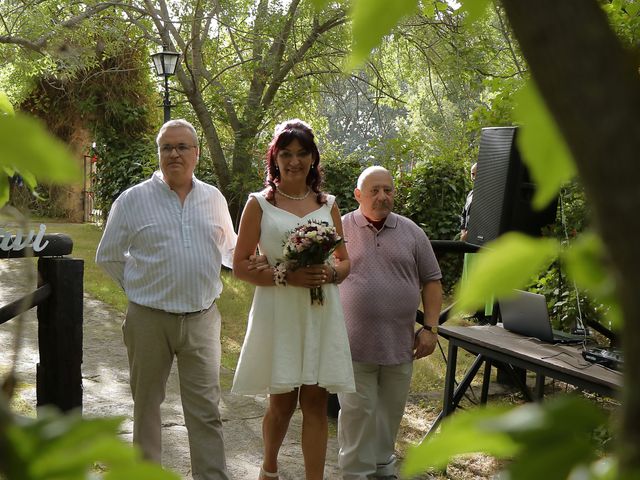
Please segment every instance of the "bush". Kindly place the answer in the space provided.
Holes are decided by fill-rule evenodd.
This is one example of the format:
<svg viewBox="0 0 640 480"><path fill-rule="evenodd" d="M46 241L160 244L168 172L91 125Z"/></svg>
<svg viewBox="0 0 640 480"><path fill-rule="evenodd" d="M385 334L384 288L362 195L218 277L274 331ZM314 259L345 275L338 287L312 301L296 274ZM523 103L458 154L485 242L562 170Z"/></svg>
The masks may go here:
<svg viewBox="0 0 640 480"><path fill-rule="evenodd" d="M570 330L574 327L577 318L587 319L603 323L607 307L591 298L589 292L579 291L573 281L567 278L563 265L556 261L549 268L531 287L531 290L545 295L547 299L551 318L555 328ZM589 229L589 223L591 216L582 185L575 180L566 184L561 190L559 200L559 205L555 223L543 234L554 237L564 244L568 244L574 240L578 234ZM605 327L611 329L611 325L605 323Z"/></svg>
<svg viewBox="0 0 640 480"><path fill-rule="evenodd" d="M459 232L459 217L468 191L471 187L468 179L467 168L458 160L437 159L418 162L416 167L407 172L400 167L393 173L396 188L395 211L411 219L425 231L431 240L452 240ZM358 204L353 195L358 176L367 165L363 165L355 154L344 156L330 151L323 153L324 189L337 197L342 214L358 208ZM462 270L462 255L443 255L438 259L443 273L443 284L445 291L450 292L453 286L458 280Z"/></svg>
<svg viewBox="0 0 640 480"><path fill-rule="evenodd" d="M398 172L395 177L396 189L395 211L411 219L423 229L431 240L453 240L459 233L459 215L462 210L467 193L471 187L468 180L467 169L461 165L459 160L438 159L422 161L411 172ZM459 278L462 271L463 255L455 254L441 255L438 259L443 275L443 287L448 294Z"/></svg>
<svg viewBox="0 0 640 480"><path fill-rule="evenodd" d="M353 155L342 156L334 151L323 152L321 164L324 179L323 190L336 196L337 202L343 215L358 208L358 204L354 197L353 193L358 177L362 171L363 167L357 157Z"/></svg>
<svg viewBox="0 0 640 480"><path fill-rule="evenodd" d="M124 140L119 139L119 132L106 132L107 128L103 128L100 143L96 149L99 156L95 185L96 205L103 213L103 220L106 220L112 204L121 193L128 188L150 177L152 173L159 166L155 152L155 143L151 136Z"/></svg>

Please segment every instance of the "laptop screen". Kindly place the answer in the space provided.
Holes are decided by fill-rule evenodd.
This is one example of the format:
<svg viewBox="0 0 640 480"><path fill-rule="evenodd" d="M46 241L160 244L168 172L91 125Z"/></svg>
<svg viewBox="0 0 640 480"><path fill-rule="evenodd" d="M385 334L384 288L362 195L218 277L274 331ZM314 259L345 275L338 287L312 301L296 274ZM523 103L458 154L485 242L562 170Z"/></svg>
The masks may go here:
<svg viewBox="0 0 640 480"><path fill-rule="evenodd" d="M554 340L545 297L544 295L519 290L515 290L515 296L498 302L503 325L505 329L524 336L536 338L542 341L552 343Z"/></svg>

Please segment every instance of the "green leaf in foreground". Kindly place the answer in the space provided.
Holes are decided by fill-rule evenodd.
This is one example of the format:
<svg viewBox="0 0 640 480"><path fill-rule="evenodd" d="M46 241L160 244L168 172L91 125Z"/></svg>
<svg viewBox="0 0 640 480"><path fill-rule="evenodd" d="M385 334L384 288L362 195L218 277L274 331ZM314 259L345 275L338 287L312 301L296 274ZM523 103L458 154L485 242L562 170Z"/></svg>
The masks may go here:
<svg viewBox="0 0 640 480"><path fill-rule="evenodd" d="M585 232L567 249L563 253L561 257L568 274L576 283L580 287L589 291L609 308L607 317L615 327L621 327L622 315L616 294L616 284L613 274L606 267L606 259L605 248L599 236L592 232Z"/></svg>
<svg viewBox="0 0 640 480"><path fill-rule="evenodd" d="M447 465L453 456L478 452L484 452L499 457L504 458L513 456L518 450L517 444L505 433L489 429L490 421L499 417L509 410L507 406L490 406L483 408L475 408L471 410L457 412L443 421L439 432L430 436L419 445L409 449L402 467L403 476L410 477L431 468L441 468Z"/></svg>
<svg viewBox="0 0 640 480"><path fill-rule="evenodd" d="M606 416L598 406L582 397L571 395L562 395L541 403L529 403L518 407L502 406L476 407L470 410L455 413L443 421L439 432L429 437L421 444L408 450L402 473L408 477L432 468L443 468L457 455L480 452L502 459L512 459L506 466L507 475L501 477L521 480L583 478L590 477L570 477L570 473L578 469L599 469L603 472L611 472L611 462L597 462L595 454L598 441L598 434L605 425Z"/></svg>
<svg viewBox="0 0 640 480"><path fill-rule="evenodd" d="M20 172L25 171L31 172L38 180L56 183L66 183L81 180L81 172L71 153L63 142L50 135L38 120L19 114L15 116L0 115L0 166L9 166Z"/></svg>
<svg viewBox="0 0 640 480"><path fill-rule="evenodd" d="M562 395L550 399L542 403L530 403L514 409L492 423L492 427L499 431L510 435L521 447L519 452L507 467L510 478L528 480L543 478L550 480L563 480L571 477L570 473L577 468L584 468L597 459L595 453L598 445L597 434L606 422L606 416L599 406L584 398L576 395ZM553 469L549 470L549 465L554 465Z"/></svg>
<svg viewBox="0 0 640 480"><path fill-rule="evenodd" d="M5 416L5 428L0 431L0 441L6 454L0 460L0 473L6 474L7 478L18 478L28 480L62 479L71 480L82 480L99 477L89 475L97 463L103 466L110 472L106 478L126 480L131 479L178 480L178 476L172 472L164 471L160 465L150 463L142 459L139 450L119 437L121 418L99 418L87 419L74 412L63 414L52 408L41 408L37 419L14 416L12 417L5 404L0 412Z"/></svg>
<svg viewBox="0 0 640 480"><path fill-rule="evenodd" d="M455 312L473 311L493 297L508 297L514 288L521 288L529 283L533 276L537 274L551 262L558 253L558 243L553 239L535 238L516 232L510 232L485 245L477 255L469 269L467 281L460 283L457 289L457 302L454 308Z"/></svg>
<svg viewBox="0 0 640 480"><path fill-rule="evenodd" d="M180 480L179 475L167 470L162 470L159 465L146 462L145 462L123 467L114 468L104 475L104 480L127 480L131 479L140 480Z"/></svg>
<svg viewBox="0 0 640 480"><path fill-rule="evenodd" d="M9 200L10 195L9 180L6 175L0 174L0 207L6 204Z"/></svg>
<svg viewBox="0 0 640 480"><path fill-rule="evenodd" d="M517 142L523 158L536 185L536 189L532 203L534 208L541 209L554 199L563 184L575 176L576 168L573 159L553 117L548 110L533 81L529 80L527 84L516 94L516 106L514 112L514 116L518 122L523 125L518 135Z"/></svg>
<svg viewBox="0 0 640 480"><path fill-rule="evenodd" d="M8 97L4 92L0 91L0 115L3 114L14 115L14 110L12 105Z"/></svg>
<svg viewBox="0 0 640 480"><path fill-rule="evenodd" d="M462 7L460 10L462 12L466 12L467 16L465 20L466 23L470 24L480 19L485 16L489 5L491 4L491 0L460 0Z"/></svg>
<svg viewBox="0 0 640 480"><path fill-rule="evenodd" d="M354 0L351 12L352 24L352 52L348 60L347 69L354 69L366 59L373 48L380 44L382 38L390 32L402 18L410 14L416 10L418 4L417 0Z"/></svg>
<svg viewBox="0 0 640 480"><path fill-rule="evenodd" d="M615 285L614 280L606 269L604 263L605 253L605 249L601 239L598 235L592 232L583 232L563 254L563 258L568 272L571 276L581 287L597 291L601 294L603 293L610 294L614 291Z"/></svg>

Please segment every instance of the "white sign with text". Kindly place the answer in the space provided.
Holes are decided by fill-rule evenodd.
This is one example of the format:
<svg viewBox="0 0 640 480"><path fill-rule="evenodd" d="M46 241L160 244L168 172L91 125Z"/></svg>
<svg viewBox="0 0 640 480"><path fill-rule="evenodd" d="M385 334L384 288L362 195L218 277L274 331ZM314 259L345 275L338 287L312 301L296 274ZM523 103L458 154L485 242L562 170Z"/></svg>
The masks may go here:
<svg viewBox="0 0 640 480"><path fill-rule="evenodd" d="M31 246L34 252L40 252L49 244L48 240L43 243L43 238L47 227L41 223L37 234L33 229L25 236L22 229L18 229L15 235L8 230L0 227L0 250L5 252L12 251L19 251Z"/></svg>

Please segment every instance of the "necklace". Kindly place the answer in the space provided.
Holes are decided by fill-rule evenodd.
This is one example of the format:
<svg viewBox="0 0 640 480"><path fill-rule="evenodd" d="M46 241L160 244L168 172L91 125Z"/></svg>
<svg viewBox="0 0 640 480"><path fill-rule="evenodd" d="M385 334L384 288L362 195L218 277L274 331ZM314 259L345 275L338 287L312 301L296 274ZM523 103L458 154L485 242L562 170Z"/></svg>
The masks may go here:
<svg viewBox="0 0 640 480"><path fill-rule="evenodd" d="M306 199L311 191L312 190L308 187L306 192L304 195L300 196L295 196L289 195L281 191L279 187L276 187L278 193L288 199L293 200L300 201Z"/></svg>

